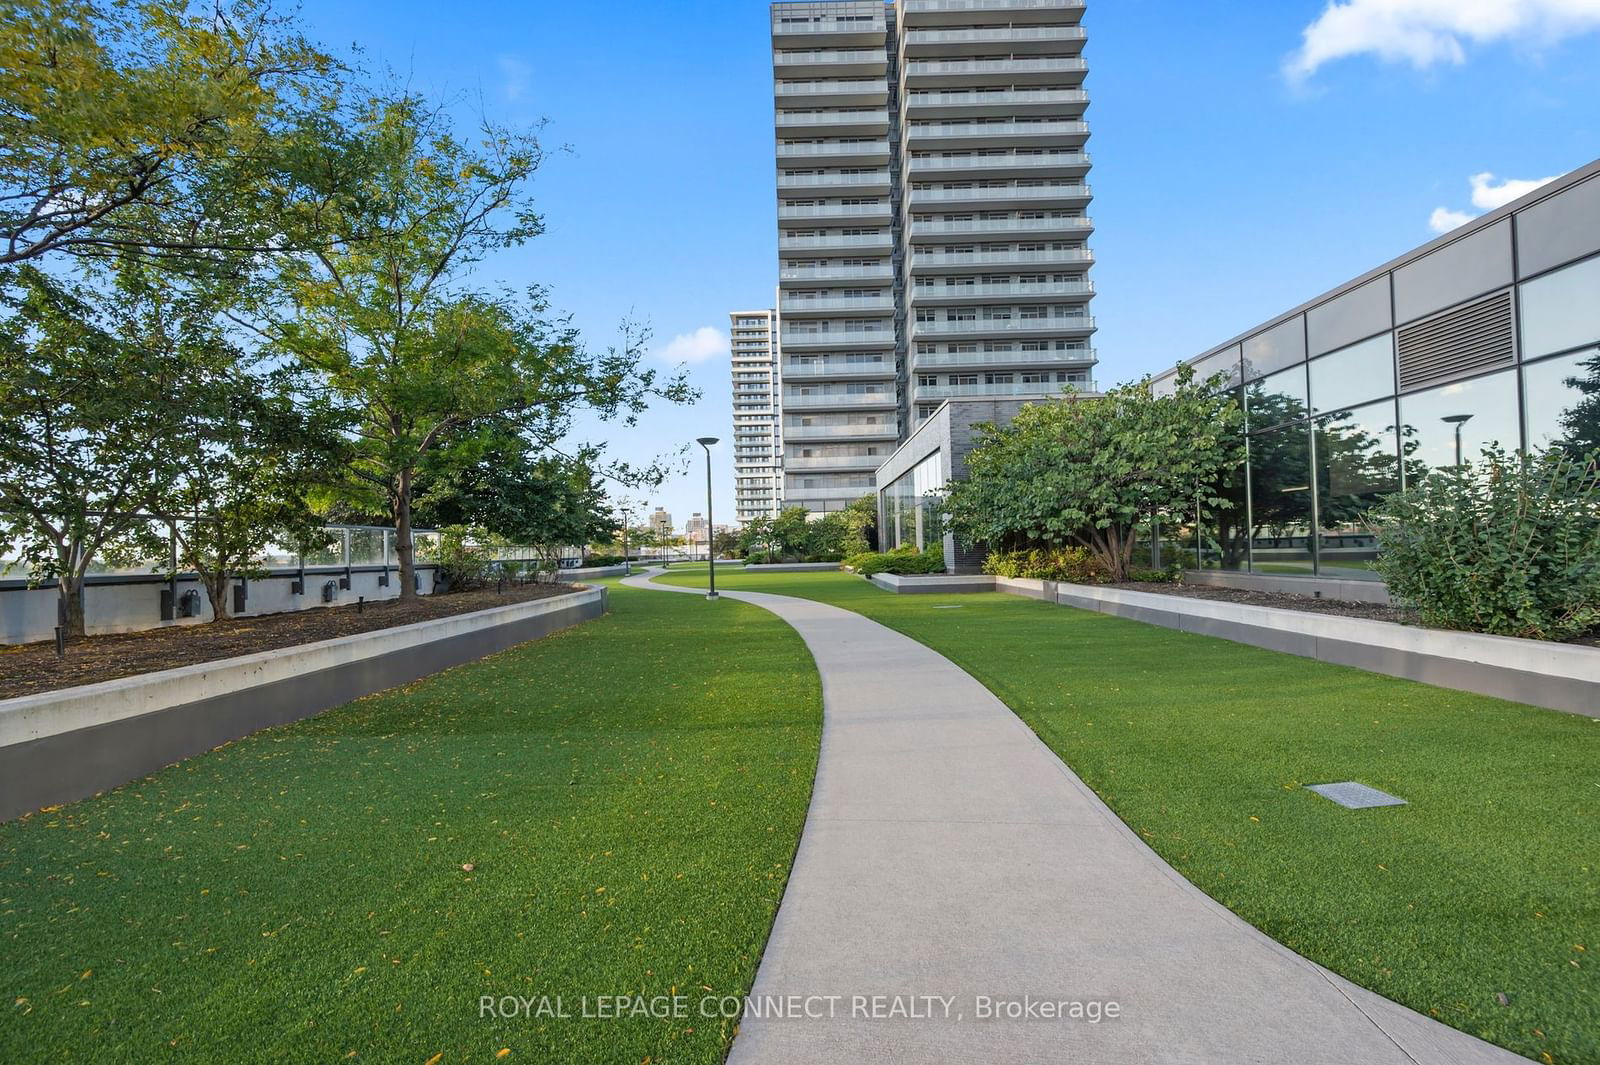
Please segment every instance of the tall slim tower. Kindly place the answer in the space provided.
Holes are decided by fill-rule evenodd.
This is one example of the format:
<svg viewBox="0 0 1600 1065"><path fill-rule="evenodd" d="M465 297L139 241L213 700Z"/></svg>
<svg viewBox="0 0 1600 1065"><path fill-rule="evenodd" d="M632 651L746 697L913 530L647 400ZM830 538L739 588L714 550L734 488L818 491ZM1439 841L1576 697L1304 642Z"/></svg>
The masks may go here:
<svg viewBox="0 0 1600 1065"><path fill-rule="evenodd" d="M1070 385L1088 388L1093 368L1088 192L1083 0L812 0L772 5L776 115L785 499L818 511L835 509L872 488L871 472L902 438L945 399L960 396L1049 396Z"/></svg>
<svg viewBox="0 0 1600 1065"><path fill-rule="evenodd" d="M773 309L730 312L734 428L735 513L741 525L756 517L775 516L781 505L782 477L782 443L779 399L781 380L775 343L777 324Z"/></svg>

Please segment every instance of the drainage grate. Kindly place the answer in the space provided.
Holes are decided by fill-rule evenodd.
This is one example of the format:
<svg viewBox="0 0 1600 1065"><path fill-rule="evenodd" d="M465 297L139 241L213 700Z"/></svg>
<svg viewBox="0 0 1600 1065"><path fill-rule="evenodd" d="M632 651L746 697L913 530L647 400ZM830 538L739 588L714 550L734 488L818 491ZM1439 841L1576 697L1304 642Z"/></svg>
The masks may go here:
<svg viewBox="0 0 1600 1065"><path fill-rule="evenodd" d="M1308 786L1310 790L1342 806L1353 809L1402 805L1408 804L1405 800L1354 781L1341 782Z"/></svg>

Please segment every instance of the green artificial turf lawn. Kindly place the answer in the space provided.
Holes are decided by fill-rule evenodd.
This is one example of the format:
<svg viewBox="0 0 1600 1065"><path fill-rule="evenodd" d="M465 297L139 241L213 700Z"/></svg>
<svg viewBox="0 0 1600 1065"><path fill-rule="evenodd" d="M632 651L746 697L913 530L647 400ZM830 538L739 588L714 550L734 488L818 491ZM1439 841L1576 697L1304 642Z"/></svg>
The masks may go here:
<svg viewBox="0 0 1600 1065"><path fill-rule="evenodd" d="M822 717L816 667L796 634L767 612L742 604L614 587L611 615L529 645L220 749L108 794L0 826L0 1059L9 1062L650 1062L721 1062L735 1022L700 1016L700 997L747 992L777 908L809 802ZM480 995L565 996L564 1009L581 1015L581 995L690 995L688 1019L480 1019Z"/></svg>
<svg viewBox="0 0 1600 1065"><path fill-rule="evenodd" d="M942 652L996 692L1159 854L1198 886L1274 938L1367 988L1531 1058L1560 1063L1600 1063L1600 722L1002 594L895 596L851 575L830 573L752 574L718 570L718 587L797 595L855 610ZM1355 779L1409 800L1403 807L1348 811L1304 788L1307 784ZM691 585L705 580L703 568L664 580Z"/></svg>

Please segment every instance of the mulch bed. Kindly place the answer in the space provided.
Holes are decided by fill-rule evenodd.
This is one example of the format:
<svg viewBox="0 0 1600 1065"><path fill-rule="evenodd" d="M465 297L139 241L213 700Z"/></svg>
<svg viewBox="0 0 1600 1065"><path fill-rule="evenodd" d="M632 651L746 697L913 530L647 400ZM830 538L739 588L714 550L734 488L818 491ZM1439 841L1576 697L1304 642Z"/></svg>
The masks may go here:
<svg viewBox="0 0 1600 1065"><path fill-rule="evenodd" d="M1255 606L1270 607L1413 625L1419 624L1415 612L1404 608L1371 603L1315 597L1301 594L1211 586L1150 582L1126 582L1109 586L1127 590L1223 601Z"/></svg>
<svg viewBox="0 0 1600 1065"><path fill-rule="evenodd" d="M407 602L392 600L367 603L362 611L354 604L206 623L175 625L121 634L91 636L68 646L65 658L57 659L53 641L0 648L0 699L20 696L304 644L565 594L575 590L572 584L531 584L509 587L503 595L493 589L428 596Z"/></svg>

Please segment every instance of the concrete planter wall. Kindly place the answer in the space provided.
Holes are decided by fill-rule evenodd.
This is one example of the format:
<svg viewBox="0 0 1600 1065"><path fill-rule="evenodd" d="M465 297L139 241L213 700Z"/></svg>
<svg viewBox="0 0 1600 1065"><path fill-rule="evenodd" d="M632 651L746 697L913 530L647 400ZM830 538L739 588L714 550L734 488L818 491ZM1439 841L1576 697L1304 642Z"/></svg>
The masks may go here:
<svg viewBox="0 0 1600 1065"><path fill-rule="evenodd" d="M817 571L837 571L841 569L841 564L836 562L822 562L820 563L787 563L747 564L742 568L754 572L794 572Z"/></svg>
<svg viewBox="0 0 1600 1065"><path fill-rule="evenodd" d="M82 799L263 728L289 723L600 616L606 607L605 589L579 589L565 595L267 652L0 701L0 821L45 805Z"/></svg>
<svg viewBox="0 0 1600 1065"><path fill-rule="evenodd" d="M1546 708L1600 717L1600 648L1422 628L1379 621L1178 596L1036 580L989 577L874 575L872 582L898 594L1000 591L1210 636L1448 688L1495 696Z"/></svg>

